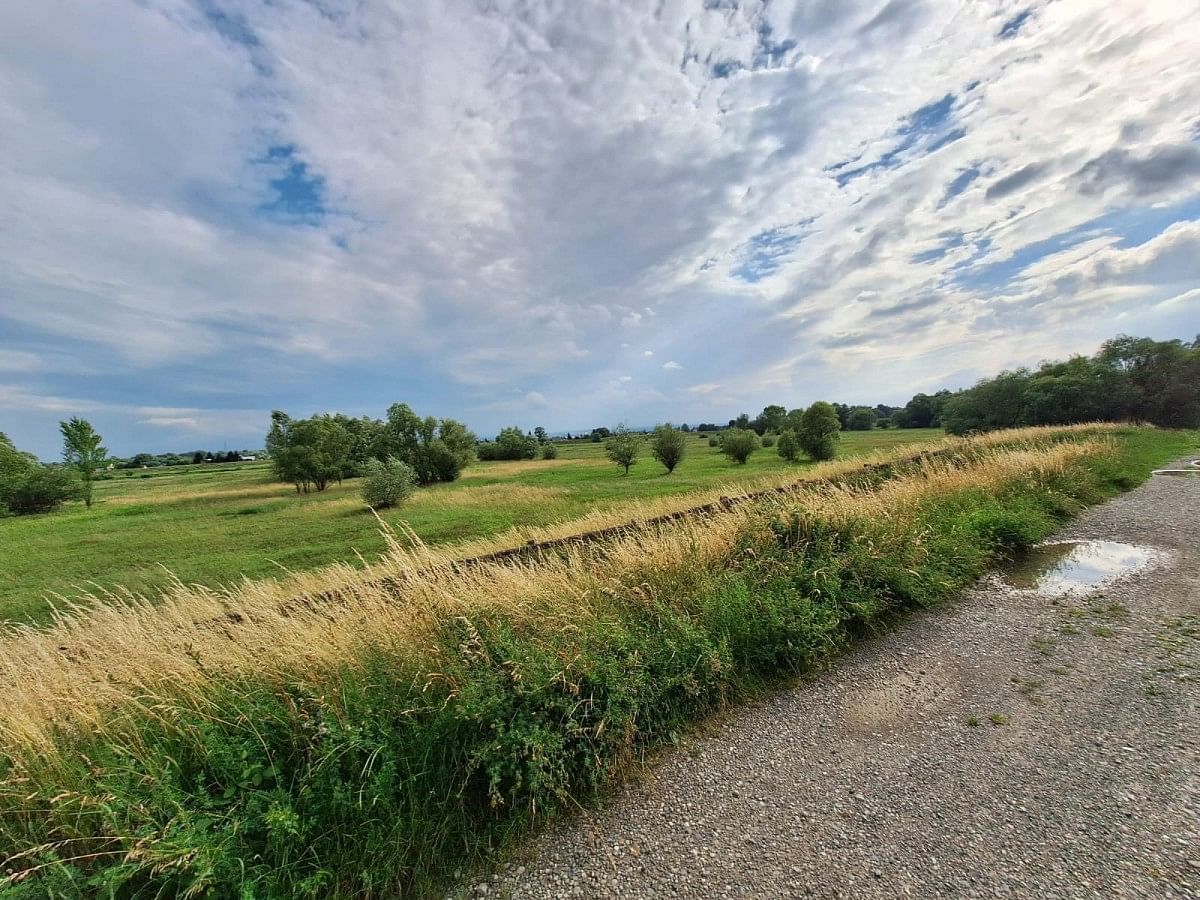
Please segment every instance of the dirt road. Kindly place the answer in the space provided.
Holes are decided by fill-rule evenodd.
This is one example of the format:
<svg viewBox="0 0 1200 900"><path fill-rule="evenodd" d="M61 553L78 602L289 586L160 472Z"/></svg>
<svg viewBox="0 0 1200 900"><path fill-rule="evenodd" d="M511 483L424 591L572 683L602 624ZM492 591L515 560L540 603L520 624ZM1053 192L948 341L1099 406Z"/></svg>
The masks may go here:
<svg viewBox="0 0 1200 900"><path fill-rule="evenodd" d="M912 615L893 630L863 644L815 682L779 694L761 706L741 710L663 759L640 782L617 794L606 809L580 816L550 832L498 874L466 885L467 894L517 897L883 897L1197 898L1200 890L1200 478L1158 476L1137 490L1087 512L1059 538L1114 540L1163 550L1149 566L1086 595L1056 599L991 578L949 608Z"/></svg>

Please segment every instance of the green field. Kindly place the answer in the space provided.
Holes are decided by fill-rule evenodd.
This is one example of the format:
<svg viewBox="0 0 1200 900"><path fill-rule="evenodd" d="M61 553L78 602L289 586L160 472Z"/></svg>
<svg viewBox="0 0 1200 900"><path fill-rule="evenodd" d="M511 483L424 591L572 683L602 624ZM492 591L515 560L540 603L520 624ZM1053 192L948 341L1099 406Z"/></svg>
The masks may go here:
<svg viewBox="0 0 1200 900"><path fill-rule="evenodd" d="M0 621L44 621L54 595L74 596L83 591L123 586L138 592L155 592L169 581L170 572L186 582L216 586L246 576L259 578L357 558L356 551L369 560L385 549L375 517L361 503L356 479L318 493L298 496L290 485L273 482L266 462L120 471L98 484L92 510L75 503L52 515L0 519ZM475 463L458 482L422 488L404 508L383 513L388 523L406 522L430 545L490 537L513 527L547 525L632 501L670 495L806 467L805 463L787 464L770 449L758 450L744 466L735 465L700 438L691 438L685 462L670 475L645 452L628 476L604 458L603 445L584 442L561 444L558 460ZM842 436L840 455L850 456L941 437L940 429L849 432Z"/></svg>

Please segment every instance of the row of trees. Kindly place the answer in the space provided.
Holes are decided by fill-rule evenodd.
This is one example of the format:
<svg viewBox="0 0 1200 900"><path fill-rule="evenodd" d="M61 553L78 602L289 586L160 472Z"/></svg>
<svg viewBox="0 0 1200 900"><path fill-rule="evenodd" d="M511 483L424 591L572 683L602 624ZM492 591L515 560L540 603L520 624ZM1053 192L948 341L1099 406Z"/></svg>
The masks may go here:
<svg viewBox="0 0 1200 900"><path fill-rule="evenodd" d="M412 468L417 484L454 481L475 456L476 436L456 420L417 416L406 403L390 406L384 421L367 417L354 418L339 414L324 414L305 419L294 419L283 411L274 411L266 447L277 479L295 484L297 492L322 491L332 482L362 474L371 459L384 462L394 458Z"/></svg>
<svg viewBox="0 0 1200 900"><path fill-rule="evenodd" d="M541 458L552 459L557 456L557 449L548 436L544 428L539 427L532 433L527 434L515 426L502 429L494 441L483 441L476 447L479 460L519 460Z"/></svg>
<svg viewBox="0 0 1200 900"><path fill-rule="evenodd" d="M835 457L841 424L833 404L817 402L806 409L785 410L777 423L782 427L778 434L768 431L760 435L755 429L734 427L722 429L709 439L710 446L717 447L736 464L745 464L753 453L761 447L777 446L778 455L789 461L795 461L803 452L815 460L826 460ZM688 444L687 432L668 423L656 426L649 438L651 455L671 473L685 457ZM606 457L628 472L639 458L644 437L620 424L605 440Z"/></svg>
<svg viewBox="0 0 1200 900"><path fill-rule="evenodd" d="M954 434L1030 425L1050 425L1102 420L1147 422L1162 427L1200 427L1200 337L1190 343L1120 336L1104 343L1097 354L1044 363L1037 368L1005 371L966 390L915 396L899 415L906 427L940 426Z"/></svg>

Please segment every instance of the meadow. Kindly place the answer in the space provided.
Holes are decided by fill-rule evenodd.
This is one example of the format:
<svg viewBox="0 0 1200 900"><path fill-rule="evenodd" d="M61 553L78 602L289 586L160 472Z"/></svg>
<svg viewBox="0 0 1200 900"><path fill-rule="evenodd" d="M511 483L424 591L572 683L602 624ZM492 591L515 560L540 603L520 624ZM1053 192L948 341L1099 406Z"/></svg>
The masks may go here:
<svg viewBox="0 0 1200 900"><path fill-rule="evenodd" d="M291 485L274 482L267 462L114 471L111 478L96 483L96 501L90 511L77 503L45 516L0 519L0 622L46 622L56 598L123 588L152 595L176 578L188 584L219 586L239 579L277 577L333 563L375 559L387 547L377 519L361 502L357 478L331 485L325 492L298 495ZM401 509L381 511L381 518L392 527L405 522L422 541L433 546L490 539L520 543L524 531L719 485L749 486L808 469L812 463L786 463L770 448L759 449L745 465L735 465L704 439L691 437L685 461L669 476L646 450L627 476L604 456L603 445L586 441L562 442L558 460L474 463L457 482L424 487ZM942 437L938 428L849 432L842 435L840 457L853 458L903 445L925 443Z"/></svg>
<svg viewBox="0 0 1200 900"><path fill-rule="evenodd" d="M794 676L815 671L848 643L910 607L947 602L999 558L1027 549L1084 507L1140 483L1154 467L1200 447L1200 433L1109 426L996 432L970 441L939 441L942 454L865 476L854 461L820 464L793 492L764 494L718 512L629 529L603 542L577 544L542 557L458 566L447 552L395 542L369 571L337 565L279 582L246 582L223 592L179 585L157 602L101 605L41 628L14 629L0 638L0 889L3 898L112 896L381 897L431 892L554 813L586 801L689 724ZM818 480L859 470L854 481Z"/></svg>

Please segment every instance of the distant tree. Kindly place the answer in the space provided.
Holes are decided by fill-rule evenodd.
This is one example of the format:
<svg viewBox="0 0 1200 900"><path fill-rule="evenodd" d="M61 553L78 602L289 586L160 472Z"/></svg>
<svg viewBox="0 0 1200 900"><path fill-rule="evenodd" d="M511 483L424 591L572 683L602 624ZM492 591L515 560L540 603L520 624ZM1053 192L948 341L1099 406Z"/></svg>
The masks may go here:
<svg viewBox="0 0 1200 900"><path fill-rule="evenodd" d="M598 443L610 437L612 433L607 427L599 427L593 429L590 434L590 440L595 443Z"/></svg>
<svg viewBox="0 0 1200 900"><path fill-rule="evenodd" d="M850 408L847 416L846 429L853 431L861 431L870 430L875 427L877 418L874 410L869 407L861 406Z"/></svg>
<svg viewBox="0 0 1200 900"><path fill-rule="evenodd" d="M787 411L783 406L775 405L767 405L751 424L751 428L760 436L768 432L778 432L784 427Z"/></svg>
<svg viewBox="0 0 1200 900"><path fill-rule="evenodd" d="M720 439L714 434L708 437L708 446L712 448L716 448L720 447L721 443Z"/></svg>
<svg viewBox="0 0 1200 900"><path fill-rule="evenodd" d="M107 449L101 445L102 438L88 421L74 417L66 421L60 422L60 428L63 438L63 455L64 463L78 474L82 485L80 495L89 509L92 504L93 484L96 473L107 459Z"/></svg>
<svg viewBox="0 0 1200 900"><path fill-rule="evenodd" d="M788 412L785 418L783 429L798 432L800 428L804 412L804 408L797 408Z"/></svg>
<svg viewBox="0 0 1200 900"><path fill-rule="evenodd" d="M681 430L677 430L669 423L656 426L653 434L651 447L654 458L666 467L668 473L672 472L684 458L686 450L685 434Z"/></svg>
<svg viewBox="0 0 1200 900"><path fill-rule="evenodd" d="M545 428L541 426L537 426L534 430L534 436L539 444L545 444L549 438Z"/></svg>
<svg viewBox="0 0 1200 900"><path fill-rule="evenodd" d="M800 451L799 443L794 431L787 429L782 432L779 436L776 449L779 456L789 462L793 462L798 458Z"/></svg>
<svg viewBox="0 0 1200 900"><path fill-rule="evenodd" d="M267 447L271 455L273 468L279 480L293 483L297 492L324 491L331 481L340 481L352 472L353 465L350 454L354 439L347 429L332 416L324 415L302 420L294 420L281 411L273 411L272 416L272 427L267 437Z"/></svg>
<svg viewBox="0 0 1200 900"><path fill-rule="evenodd" d="M539 443L535 437L526 434L516 426L502 429L494 442L481 443L477 448L477 454L481 460L512 460L535 459L539 452Z"/></svg>
<svg viewBox="0 0 1200 900"><path fill-rule="evenodd" d="M407 404L397 403L389 407L375 452L376 459L392 455L415 468L418 484L454 481L475 456L477 438L466 426L456 420L417 416Z"/></svg>
<svg viewBox="0 0 1200 900"><path fill-rule="evenodd" d="M192 456L192 464L200 464L204 462L205 458L204 451L195 451Z"/></svg>
<svg viewBox="0 0 1200 900"><path fill-rule="evenodd" d="M848 419L851 408L845 404L839 403L832 403L831 405L837 415L839 422L839 427L844 430L848 427Z"/></svg>
<svg viewBox="0 0 1200 900"><path fill-rule="evenodd" d="M401 505L414 492L416 481L416 471L409 465L393 456L384 461L372 458L364 464L364 477L361 489L363 501L373 509L395 507Z"/></svg>
<svg viewBox="0 0 1200 900"><path fill-rule="evenodd" d="M606 455L608 459L623 467L627 476L630 468L637 460L640 447L640 440L639 436L628 430L622 422L605 442Z"/></svg>
<svg viewBox="0 0 1200 900"><path fill-rule="evenodd" d="M750 456L760 445L759 439L756 433L747 429L734 428L723 432L720 440L721 450L724 454L738 464L745 464Z"/></svg>
<svg viewBox="0 0 1200 900"><path fill-rule="evenodd" d="M751 426L751 419L747 413L742 413L737 417L729 421L728 427L730 428L744 430L750 430Z"/></svg>
<svg viewBox="0 0 1200 900"><path fill-rule="evenodd" d="M687 423L683 423L680 427L680 431L688 434L691 430Z"/></svg>
<svg viewBox="0 0 1200 900"><path fill-rule="evenodd" d="M835 457L840 424L835 410L831 403L819 401L812 404L803 414L797 438L802 449L815 460L827 460Z"/></svg>

